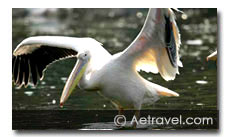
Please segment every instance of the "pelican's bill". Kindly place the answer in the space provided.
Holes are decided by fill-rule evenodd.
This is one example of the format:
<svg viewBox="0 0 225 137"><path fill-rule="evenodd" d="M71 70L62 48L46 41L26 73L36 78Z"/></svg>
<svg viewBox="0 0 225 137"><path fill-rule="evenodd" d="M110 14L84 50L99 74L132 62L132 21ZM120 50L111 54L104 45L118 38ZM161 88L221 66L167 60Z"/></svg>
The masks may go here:
<svg viewBox="0 0 225 137"><path fill-rule="evenodd" d="M72 92L75 88L79 82L85 71L87 66L87 61L83 60L78 60L69 77L67 81L62 94L60 100L60 106L63 107L63 105L67 99L68 99Z"/></svg>

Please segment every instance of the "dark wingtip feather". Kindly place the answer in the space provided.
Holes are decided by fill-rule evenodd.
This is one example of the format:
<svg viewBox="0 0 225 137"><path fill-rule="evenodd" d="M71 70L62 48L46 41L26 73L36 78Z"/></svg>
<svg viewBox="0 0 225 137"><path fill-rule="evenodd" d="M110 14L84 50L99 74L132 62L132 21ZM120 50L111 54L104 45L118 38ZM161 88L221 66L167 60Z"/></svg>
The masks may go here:
<svg viewBox="0 0 225 137"><path fill-rule="evenodd" d="M25 56L25 60L23 61L25 61L24 68L25 71L24 76L24 86L26 87L28 85L30 73L29 62L29 60L27 56Z"/></svg>
<svg viewBox="0 0 225 137"><path fill-rule="evenodd" d="M20 65L19 79L18 83L19 81L19 85L21 85L22 86L24 82L24 66L25 62L24 64L24 58L21 58Z"/></svg>
<svg viewBox="0 0 225 137"><path fill-rule="evenodd" d="M13 56L13 73L14 81L18 86L22 87L23 84L26 87L32 78L32 83L36 86L39 78L41 81L44 76L44 71L49 64L55 61L72 56L76 55L78 53L77 52L71 49L67 49L55 47L51 47L43 45L42 46L34 51L30 54L15 56Z"/></svg>
<svg viewBox="0 0 225 137"><path fill-rule="evenodd" d="M19 80L20 66L21 58L19 55L17 58L17 63L16 61L17 65L16 63L17 66L15 66L16 68L15 69L15 73L14 71L15 75L15 81L16 85L19 85Z"/></svg>
<svg viewBox="0 0 225 137"><path fill-rule="evenodd" d="M177 64L176 59L177 57L176 53L177 55L176 49L177 51L176 46L173 30L172 27L172 21L171 23L170 18L165 16L166 23L165 26L165 36L166 48L169 58L170 62L173 67L177 67Z"/></svg>
<svg viewBox="0 0 225 137"><path fill-rule="evenodd" d="M13 74L15 64L16 58L14 55L12 58L12 72Z"/></svg>
<svg viewBox="0 0 225 137"><path fill-rule="evenodd" d="M32 58L30 62L30 65L32 77L33 84L36 86L37 82L37 78L38 80L37 75L36 64L33 62L31 62L35 60Z"/></svg>
<svg viewBox="0 0 225 137"><path fill-rule="evenodd" d="M17 63L17 57L15 56L13 56L12 61L13 59L12 64L12 68L13 80L15 84L16 80L16 74L15 73L17 72L15 72L17 69L18 68L14 66L17 66L16 61Z"/></svg>

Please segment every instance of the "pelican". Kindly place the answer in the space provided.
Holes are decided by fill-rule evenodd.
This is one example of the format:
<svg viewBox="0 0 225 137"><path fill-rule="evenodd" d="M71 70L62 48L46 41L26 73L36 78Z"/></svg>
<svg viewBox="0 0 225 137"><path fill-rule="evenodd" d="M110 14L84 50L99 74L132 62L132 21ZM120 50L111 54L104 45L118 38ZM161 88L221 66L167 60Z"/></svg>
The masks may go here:
<svg viewBox="0 0 225 137"><path fill-rule="evenodd" d="M217 61L217 50L208 56L207 57L207 61L212 60L213 61Z"/></svg>
<svg viewBox="0 0 225 137"><path fill-rule="evenodd" d="M165 9L149 9L144 25L140 32L133 42L123 51L113 55L103 48L101 43L92 38L82 38L58 36L38 36L30 37L22 41L16 48L13 53L13 74L15 85L27 87L28 83L32 82L35 86L40 78L41 81L44 77L44 72L49 65L56 61L68 58L76 58L77 61L70 75L67 80L60 99L60 107L64 104L74 90L77 85L82 89L88 91L100 91L100 94L109 99L119 111L119 115L123 113L124 109L135 109L135 117L139 117L142 105L151 104L158 100L162 96L179 96L179 94L169 89L153 83L143 78L138 72L142 70L146 72L159 73L165 81L174 80L176 76L179 72L178 68L183 66L182 65L179 54L180 43L180 34L175 19L174 9L165 8Z"/></svg>

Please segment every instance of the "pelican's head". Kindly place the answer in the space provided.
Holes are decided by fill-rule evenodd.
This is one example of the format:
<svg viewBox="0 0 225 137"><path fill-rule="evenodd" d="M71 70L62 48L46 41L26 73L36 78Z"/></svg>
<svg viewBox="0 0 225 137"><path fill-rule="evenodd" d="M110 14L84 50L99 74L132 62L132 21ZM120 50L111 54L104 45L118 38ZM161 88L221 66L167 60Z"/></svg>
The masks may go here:
<svg viewBox="0 0 225 137"><path fill-rule="evenodd" d="M89 51L85 51L77 55L77 59L80 60L86 61L89 62L91 55Z"/></svg>
<svg viewBox="0 0 225 137"><path fill-rule="evenodd" d="M85 51L83 52L78 54L77 57L77 62L70 75L67 81L62 94L61 96L60 103L61 108L65 102L68 98L79 82L83 75L87 67L88 62L89 63L91 56L89 51Z"/></svg>

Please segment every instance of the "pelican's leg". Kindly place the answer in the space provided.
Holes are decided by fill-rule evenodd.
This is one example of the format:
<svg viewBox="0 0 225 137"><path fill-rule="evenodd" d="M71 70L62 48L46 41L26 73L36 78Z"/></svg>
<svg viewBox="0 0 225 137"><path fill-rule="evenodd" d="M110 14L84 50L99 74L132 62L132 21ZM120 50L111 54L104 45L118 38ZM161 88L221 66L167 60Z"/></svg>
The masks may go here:
<svg viewBox="0 0 225 137"><path fill-rule="evenodd" d="M117 108L118 112L118 115L124 115L124 108L121 106L112 101L111 101L113 105Z"/></svg>
<svg viewBox="0 0 225 137"><path fill-rule="evenodd" d="M124 111L123 107L122 107L119 105L117 105L118 113L118 115L124 115ZM123 123L124 121L124 119L119 119L119 123ZM120 127L121 127L121 125L117 126Z"/></svg>
<svg viewBox="0 0 225 137"><path fill-rule="evenodd" d="M114 103L116 102L111 101L113 105L117 108L118 111L118 115L124 115L124 108L118 104ZM121 123L125 120L123 119L119 119L119 121L117 122ZM117 126L120 127L122 126Z"/></svg>
<svg viewBox="0 0 225 137"><path fill-rule="evenodd" d="M135 112L135 116L137 120L138 122L140 118L140 110L136 110ZM135 121L132 126L134 128L136 128L137 124Z"/></svg>
<svg viewBox="0 0 225 137"><path fill-rule="evenodd" d="M119 113L118 111L118 115L124 115L124 110L120 105L118 108ZM119 121L121 124L124 120L125 119L119 119Z"/></svg>
<svg viewBox="0 0 225 137"><path fill-rule="evenodd" d="M119 110L118 115L124 115L124 109L121 107L119 107L119 108L118 112Z"/></svg>

